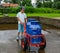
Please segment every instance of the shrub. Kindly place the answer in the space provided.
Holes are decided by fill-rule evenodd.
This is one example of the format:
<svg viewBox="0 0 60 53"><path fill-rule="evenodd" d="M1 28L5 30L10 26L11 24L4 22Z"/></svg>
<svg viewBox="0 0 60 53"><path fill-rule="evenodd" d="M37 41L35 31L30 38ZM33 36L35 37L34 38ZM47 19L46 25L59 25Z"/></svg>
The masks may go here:
<svg viewBox="0 0 60 53"><path fill-rule="evenodd" d="M10 9L11 8L0 8L0 13L3 13L1 14L5 13L9 13Z"/></svg>
<svg viewBox="0 0 60 53"><path fill-rule="evenodd" d="M18 8L10 8L10 13L17 13Z"/></svg>
<svg viewBox="0 0 60 53"><path fill-rule="evenodd" d="M36 8L31 7L27 7L29 6L25 7L26 9L25 8L26 11L24 12L29 13L34 13L34 9Z"/></svg>
<svg viewBox="0 0 60 53"><path fill-rule="evenodd" d="M3 13L3 8L0 8L0 13Z"/></svg>
<svg viewBox="0 0 60 53"><path fill-rule="evenodd" d="M60 13L60 10L54 10L54 13Z"/></svg>
<svg viewBox="0 0 60 53"><path fill-rule="evenodd" d="M60 13L60 10L55 9L51 8L35 8L26 6L25 9L26 7L25 12L28 13ZM21 7L15 7L17 8L13 7L8 7L10 8L6 8L4 11L4 8L0 8L0 12L3 13L18 13L19 12ZM5 10L6 10L6 11L5 12Z"/></svg>

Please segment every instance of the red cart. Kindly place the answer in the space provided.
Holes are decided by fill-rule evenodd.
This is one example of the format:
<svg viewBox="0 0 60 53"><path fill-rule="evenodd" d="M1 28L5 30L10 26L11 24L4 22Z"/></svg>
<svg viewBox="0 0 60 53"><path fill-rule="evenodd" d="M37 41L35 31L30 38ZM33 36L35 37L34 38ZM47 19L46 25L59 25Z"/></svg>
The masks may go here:
<svg viewBox="0 0 60 53"><path fill-rule="evenodd" d="M30 51L30 46L40 47L39 49L42 49L43 50L45 49L46 46L46 40L44 34L36 34L36 35L31 35L31 34L27 33L28 31L27 31L27 25L26 25L27 23L24 24L24 36L25 38L21 40L21 45L23 50L25 51L27 50ZM36 41L35 39L41 38L41 41L39 43L32 43L32 40L34 38L34 41ZM30 19L30 21L27 22L34 22L35 23L34 21L37 21L35 19ZM30 29L28 29L29 31ZM39 40L36 40L39 41ZM31 20L32 20L32 21Z"/></svg>

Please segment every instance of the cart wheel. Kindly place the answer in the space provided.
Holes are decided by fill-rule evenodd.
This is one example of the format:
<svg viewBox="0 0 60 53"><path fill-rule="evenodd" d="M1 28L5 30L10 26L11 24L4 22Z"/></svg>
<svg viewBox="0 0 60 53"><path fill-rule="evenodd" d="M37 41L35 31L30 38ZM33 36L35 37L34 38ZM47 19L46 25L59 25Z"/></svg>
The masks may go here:
<svg viewBox="0 0 60 53"><path fill-rule="evenodd" d="M27 47L27 51L30 52L30 45L28 43Z"/></svg>
<svg viewBox="0 0 60 53"><path fill-rule="evenodd" d="M24 49L22 50L26 51L27 49L27 40L28 39L24 38Z"/></svg>
<svg viewBox="0 0 60 53"><path fill-rule="evenodd" d="M19 44L19 39L17 39L16 40Z"/></svg>
<svg viewBox="0 0 60 53"><path fill-rule="evenodd" d="M19 39L16 39L16 41L19 41Z"/></svg>
<svg viewBox="0 0 60 53"><path fill-rule="evenodd" d="M44 50L46 47L46 43L45 41L45 45L39 47L41 48L38 50Z"/></svg>

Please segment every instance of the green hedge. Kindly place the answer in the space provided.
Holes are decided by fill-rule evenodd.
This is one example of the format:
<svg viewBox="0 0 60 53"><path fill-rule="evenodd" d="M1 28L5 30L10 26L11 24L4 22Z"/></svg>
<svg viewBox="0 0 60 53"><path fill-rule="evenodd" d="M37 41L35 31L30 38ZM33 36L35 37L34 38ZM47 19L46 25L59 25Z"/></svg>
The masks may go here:
<svg viewBox="0 0 60 53"><path fill-rule="evenodd" d="M29 7L25 7L25 12L28 13L60 13L60 10L52 9L54 8L37 8ZM9 8L5 8L7 9L0 8L0 13L18 13L20 11L20 7L13 8L11 7Z"/></svg>
<svg viewBox="0 0 60 53"><path fill-rule="evenodd" d="M26 7L26 13L60 13L60 10L55 9L51 8L36 8L30 7Z"/></svg>

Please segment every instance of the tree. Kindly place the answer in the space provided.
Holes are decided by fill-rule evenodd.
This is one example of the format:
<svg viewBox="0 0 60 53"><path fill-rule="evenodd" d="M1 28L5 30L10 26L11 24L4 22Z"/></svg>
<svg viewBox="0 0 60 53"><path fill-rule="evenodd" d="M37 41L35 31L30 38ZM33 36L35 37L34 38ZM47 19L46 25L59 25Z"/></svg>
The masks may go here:
<svg viewBox="0 0 60 53"><path fill-rule="evenodd" d="M18 0L18 4L21 6L31 6L31 0Z"/></svg>
<svg viewBox="0 0 60 53"><path fill-rule="evenodd" d="M51 8L52 6L52 2L45 2L43 3L44 7Z"/></svg>
<svg viewBox="0 0 60 53"><path fill-rule="evenodd" d="M54 2L52 6L53 8L60 9L60 0L54 0Z"/></svg>
<svg viewBox="0 0 60 53"><path fill-rule="evenodd" d="M12 3L18 3L17 0L12 0Z"/></svg>
<svg viewBox="0 0 60 53"><path fill-rule="evenodd" d="M31 6L32 4L31 5L31 0L22 0L22 5L25 6L26 5L27 6Z"/></svg>
<svg viewBox="0 0 60 53"><path fill-rule="evenodd" d="M37 0L37 6L42 6L43 7L48 4L50 5L52 3L51 0ZM45 2L46 1L48 2Z"/></svg>
<svg viewBox="0 0 60 53"><path fill-rule="evenodd" d="M12 0L4 0L4 2L12 2Z"/></svg>
<svg viewBox="0 0 60 53"><path fill-rule="evenodd" d="M54 2L56 2L60 1L60 0L54 0Z"/></svg>
<svg viewBox="0 0 60 53"><path fill-rule="evenodd" d="M41 7L42 7L42 2L41 4L40 0L37 0L36 4L38 8Z"/></svg>
<svg viewBox="0 0 60 53"><path fill-rule="evenodd" d="M60 9L60 1L56 2L56 8L59 9Z"/></svg>

